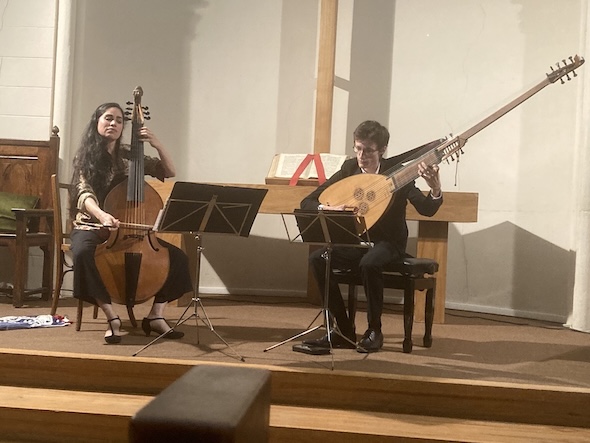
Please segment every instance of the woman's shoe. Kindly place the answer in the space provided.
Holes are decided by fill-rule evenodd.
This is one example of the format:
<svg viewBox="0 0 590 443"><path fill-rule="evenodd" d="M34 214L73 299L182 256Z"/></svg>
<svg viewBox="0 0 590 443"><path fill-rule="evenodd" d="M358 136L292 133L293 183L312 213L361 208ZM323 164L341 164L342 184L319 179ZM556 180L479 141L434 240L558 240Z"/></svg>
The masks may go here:
<svg viewBox="0 0 590 443"><path fill-rule="evenodd" d="M160 318L153 318L151 319L146 317L142 321L142 329L148 337L151 333L153 331L158 334L164 334L161 338L172 339L179 339L183 337L185 333L178 331L173 330L175 329L170 329L166 332L157 330L156 328L152 328L151 322L158 320L162 320L166 322L164 318L158 317Z"/></svg>
<svg viewBox="0 0 590 443"><path fill-rule="evenodd" d="M104 339L107 344L117 344L121 342L121 337L120 335L116 335L112 323L115 321L119 321L119 330L121 326L121 321L119 317L118 316L108 320L108 325L110 329L111 333L111 335L105 335Z"/></svg>

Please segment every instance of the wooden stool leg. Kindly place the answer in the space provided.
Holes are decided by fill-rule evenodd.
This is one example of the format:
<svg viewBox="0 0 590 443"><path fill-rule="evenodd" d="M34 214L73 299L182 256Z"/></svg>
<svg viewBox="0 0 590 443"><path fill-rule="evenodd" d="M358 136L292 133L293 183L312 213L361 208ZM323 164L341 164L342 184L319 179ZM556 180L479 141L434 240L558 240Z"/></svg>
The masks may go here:
<svg viewBox="0 0 590 443"><path fill-rule="evenodd" d="M51 315L55 315L57 310L61 289L63 282L63 277L64 275L63 270L63 266L62 264L63 260L59 260L56 266L56 270L55 277L56 282L53 295L53 299L51 309Z"/></svg>
<svg viewBox="0 0 590 443"><path fill-rule="evenodd" d="M43 301L48 301L52 293L52 283L53 261L53 248L50 246L40 246L43 253L43 260L42 283L42 291L41 295Z"/></svg>
<svg viewBox="0 0 590 443"><path fill-rule="evenodd" d="M13 287L12 291L13 299L13 307L22 307L24 302L24 294L28 269L28 248L26 248L22 245L17 245L15 249L11 251L15 257Z"/></svg>
<svg viewBox="0 0 590 443"><path fill-rule="evenodd" d="M83 307L84 303L80 298L78 301L77 315L76 324L76 331L80 331L81 327L82 317L83 311Z"/></svg>
<svg viewBox="0 0 590 443"><path fill-rule="evenodd" d="M403 352L406 353L411 353L413 347L412 336L414 313L414 297L415 287L413 279L408 278L404 290L404 329Z"/></svg>
<svg viewBox="0 0 590 443"><path fill-rule="evenodd" d="M426 293L425 316L425 333L424 337L423 342L424 347L430 348L432 344L432 329L434 314L434 305L435 287L435 283L432 288L428 289Z"/></svg>
<svg viewBox="0 0 590 443"><path fill-rule="evenodd" d="M133 308L131 307L127 307L129 318L133 327L133 328L137 328L137 322L134 315Z"/></svg>

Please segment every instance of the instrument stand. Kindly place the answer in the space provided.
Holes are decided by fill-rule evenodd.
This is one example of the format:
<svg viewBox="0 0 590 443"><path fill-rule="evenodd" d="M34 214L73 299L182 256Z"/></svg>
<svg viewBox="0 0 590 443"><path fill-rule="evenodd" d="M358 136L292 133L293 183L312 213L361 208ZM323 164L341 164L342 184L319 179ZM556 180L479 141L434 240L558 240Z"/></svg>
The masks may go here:
<svg viewBox="0 0 590 443"><path fill-rule="evenodd" d="M245 362L244 358L233 349L215 330L209 318L199 295L200 279L200 267L202 250L200 232L226 233L244 236L248 235L259 207L267 191L266 189L243 188L182 182L176 182L159 220L155 223L159 232L189 232L194 235L196 246L195 280L192 299L175 324L170 330L157 337L134 354L134 356L168 334L176 328L194 317L197 335L197 344L200 344L199 327L199 320L225 344L236 356L240 361ZM191 226L198 226L197 232L186 228ZM191 306L193 310L189 317L184 318ZM199 315L199 307L204 315Z"/></svg>
<svg viewBox="0 0 590 443"><path fill-rule="evenodd" d="M295 215L301 233L290 242L296 241L300 238L304 242L322 245L326 248L322 256L325 261L325 278L323 302L323 307L311 322L307 329L283 341L264 349L266 352L304 336L319 329L325 329L330 348L310 348L303 344L293 346L293 350L314 355L331 354L331 369L334 370L334 361L332 341L332 334L335 333L357 348L361 347L342 334L337 324L332 318L329 307L329 289L330 283L332 250L334 245L333 241L337 241L339 245L345 245L351 247L368 247L368 234L365 229L364 219L353 214L340 211L321 211L317 212L301 211L296 211ZM322 324L311 327L321 315L323 319ZM366 239L361 238L361 233L366 234Z"/></svg>
<svg viewBox="0 0 590 443"><path fill-rule="evenodd" d="M200 264L201 255L203 248L201 245L201 240L199 235L195 233L196 247L196 268L195 281L192 299L175 324L170 330L161 334L132 355L136 357L136 355L173 331L178 327L194 317L197 335L197 344L200 344L199 324L199 320L225 344L236 356L240 361L244 362L246 360L232 348L217 332L214 328L211 321L206 313L205 308L199 296L199 286ZM184 317L192 306L194 311L188 317L184 318ZM203 316L199 315L199 307L202 310Z"/></svg>

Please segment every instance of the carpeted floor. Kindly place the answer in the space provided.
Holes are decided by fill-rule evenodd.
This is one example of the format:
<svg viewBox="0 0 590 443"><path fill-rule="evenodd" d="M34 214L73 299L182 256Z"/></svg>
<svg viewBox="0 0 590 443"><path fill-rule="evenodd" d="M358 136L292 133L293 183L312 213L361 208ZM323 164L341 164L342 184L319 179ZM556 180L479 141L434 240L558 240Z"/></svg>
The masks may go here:
<svg viewBox="0 0 590 443"><path fill-rule="evenodd" d="M189 320L177 328L187 334L179 341L161 340L142 350L150 340L139 328L133 329L122 306L118 306L126 334L120 345L106 345L102 338L107 324L101 312L98 319L92 319L92 307L85 307L81 331L77 332L73 324L65 327L10 330L0 330L0 348L21 349L125 356L137 354L143 357L173 358L225 362L239 362L242 357L246 363L306 368L318 368L365 372L544 385L572 386L590 388L590 335L570 330L557 324L507 317L447 310L445 324L435 324L433 328L433 345L431 349L422 348L423 323L414 323L414 351L410 354L402 354L403 318L399 306L389 306L383 317L385 344L381 353L361 354L354 350L336 349L332 355L313 356L291 351L292 346L301 340L294 340L270 350L265 349L321 323L320 307L299 300L264 297L230 296L208 296L201 299L204 309L198 308L199 319L197 328L194 304L187 309L170 305L166 314L171 323L181 318ZM49 303L34 299L24 308L13 308L9 297L0 294L0 317L16 315L32 316L49 313ZM74 323L76 316L76 301L68 298L61 300L58 314L66 316ZM366 325L365 312L361 304L357 317L357 333L363 333ZM135 316L140 321L149 309L149 304L135 307ZM321 329L305 337L320 336L325 330ZM210 330L205 321L208 316L214 331Z"/></svg>

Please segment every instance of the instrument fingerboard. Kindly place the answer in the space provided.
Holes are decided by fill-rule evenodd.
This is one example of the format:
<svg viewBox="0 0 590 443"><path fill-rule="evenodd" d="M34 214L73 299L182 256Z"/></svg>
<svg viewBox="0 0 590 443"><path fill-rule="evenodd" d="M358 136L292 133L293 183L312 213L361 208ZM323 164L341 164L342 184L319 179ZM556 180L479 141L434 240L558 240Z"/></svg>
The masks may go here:
<svg viewBox="0 0 590 443"><path fill-rule="evenodd" d="M398 189L420 177L418 170L418 165L423 162L428 166L437 165L441 160L437 148L433 148L432 150L409 163L403 165L397 169L391 172L386 172L386 175L392 179L395 189Z"/></svg>

